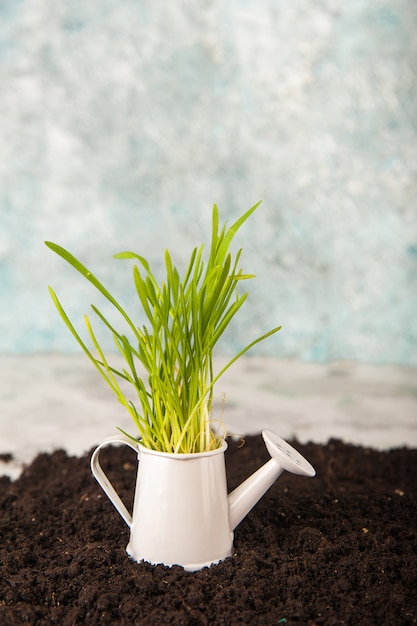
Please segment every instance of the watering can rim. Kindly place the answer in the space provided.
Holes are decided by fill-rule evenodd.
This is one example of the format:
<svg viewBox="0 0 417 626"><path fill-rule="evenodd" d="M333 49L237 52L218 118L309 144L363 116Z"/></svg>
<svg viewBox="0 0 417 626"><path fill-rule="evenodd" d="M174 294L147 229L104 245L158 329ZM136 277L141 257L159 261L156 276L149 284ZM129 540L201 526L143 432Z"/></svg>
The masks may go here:
<svg viewBox="0 0 417 626"><path fill-rule="evenodd" d="M228 447L228 443L225 439L220 447L207 451L190 453L174 452L167 452L154 450L144 445L139 441L135 441L127 437L121 436L110 436L103 441L101 445L116 444L127 445L139 454L143 453L148 455L157 456L164 458L168 458L176 460L187 460L214 456L225 452Z"/></svg>

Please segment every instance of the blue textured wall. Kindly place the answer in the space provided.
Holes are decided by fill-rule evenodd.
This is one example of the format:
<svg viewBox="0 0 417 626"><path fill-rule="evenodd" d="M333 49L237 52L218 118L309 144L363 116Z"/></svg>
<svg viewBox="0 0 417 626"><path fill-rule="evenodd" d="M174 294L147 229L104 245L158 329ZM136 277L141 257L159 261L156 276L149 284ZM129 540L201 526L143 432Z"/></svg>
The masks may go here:
<svg viewBox="0 0 417 626"><path fill-rule="evenodd" d="M2 0L0 7L0 352L65 351L76 349L48 299L47 284L53 285L79 323L93 296L81 280L42 245L47 238L67 246L122 295L131 284L130 268L111 259L113 253L131 247L158 264L167 245L181 263L194 245L207 238L212 203L216 201L224 218L233 219L262 197L263 205L241 233L244 269L258 274L249 286L251 296L222 349L229 351L279 322L284 330L257 350L265 355L323 361L340 358L417 364L417 225L416 192L417 146L416 113L417 3L413 0L300 0L293 2L258 0L152 2L148 0L56 0Z"/></svg>

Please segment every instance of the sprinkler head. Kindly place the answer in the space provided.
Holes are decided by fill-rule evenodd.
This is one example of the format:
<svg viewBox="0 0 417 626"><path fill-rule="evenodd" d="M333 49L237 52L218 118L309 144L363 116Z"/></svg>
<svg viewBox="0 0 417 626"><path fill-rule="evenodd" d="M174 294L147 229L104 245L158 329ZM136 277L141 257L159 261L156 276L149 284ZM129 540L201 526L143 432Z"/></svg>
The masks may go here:
<svg viewBox="0 0 417 626"><path fill-rule="evenodd" d="M284 440L268 430L263 430L262 435L269 453L274 460L282 469L294 474L312 477L316 475L316 471L308 461L296 450Z"/></svg>

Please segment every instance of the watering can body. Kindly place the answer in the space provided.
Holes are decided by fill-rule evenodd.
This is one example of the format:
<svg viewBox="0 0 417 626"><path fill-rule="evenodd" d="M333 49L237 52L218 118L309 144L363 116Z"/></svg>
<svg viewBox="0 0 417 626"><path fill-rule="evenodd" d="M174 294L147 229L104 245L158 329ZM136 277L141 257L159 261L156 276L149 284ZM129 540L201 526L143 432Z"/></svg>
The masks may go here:
<svg viewBox="0 0 417 626"><path fill-rule="evenodd" d="M123 438L111 438L102 443L94 452L91 459L92 473L127 524L130 528L130 539L126 550L134 561L144 560L154 564L161 563L169 566L177 564L192 572L218 562L231 555L233 548L233 533L234 529L284 470L312 476L315 472L311 465L288 444L268 431L264 431L263 435L270 453L278 450L278 458L272 457L269 461L230 494L227 493L224 453L227 447L226 441L219 449L208 452L188 454L174 454L157 452ZM106 445L128 445L137 453L138 465L133 514L129 513L99 464L99 452ZM290 450L291 469L284 466Z"/></svg>

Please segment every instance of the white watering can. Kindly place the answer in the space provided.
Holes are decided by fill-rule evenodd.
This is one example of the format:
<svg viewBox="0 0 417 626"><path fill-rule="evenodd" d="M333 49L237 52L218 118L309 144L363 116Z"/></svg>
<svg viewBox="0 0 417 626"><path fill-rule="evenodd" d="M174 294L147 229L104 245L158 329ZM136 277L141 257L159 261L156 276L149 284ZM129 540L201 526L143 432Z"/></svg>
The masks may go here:
<svg viewBox="0 0 417 626"><path fill-rule="evenodd" d="M233 531L284 470L297 474L313 477L316 473L313 467L290 445L270 431L265 430L262 434L271 459L228 495L227 494L224 454L227 447L226 441L220 448L209 452L186 454L163 453L151 450L124 438L110 438L103 442L94 452L91 459L91 469L94 476L130 529L130 540L126 550L135 561L145 560L153 564L162 563L169 566L176 564L183 566L187 570L194 571L218 562L231 555L233 547ZM99 464L99 451L106 445L129 445L137 454L139 462L133 511L133 516L129 513Z"/></svg>

